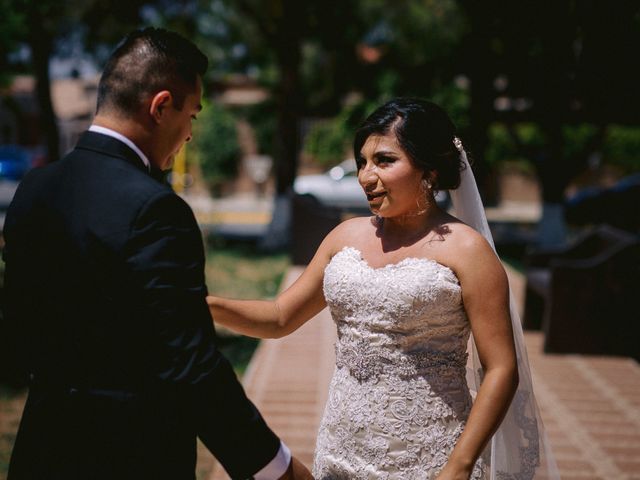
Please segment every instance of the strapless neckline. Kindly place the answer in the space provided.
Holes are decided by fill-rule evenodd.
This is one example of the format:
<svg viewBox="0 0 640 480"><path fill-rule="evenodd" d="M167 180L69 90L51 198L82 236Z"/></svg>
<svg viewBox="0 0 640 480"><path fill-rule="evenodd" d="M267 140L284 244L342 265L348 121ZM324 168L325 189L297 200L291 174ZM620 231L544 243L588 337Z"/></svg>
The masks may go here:
<svg viewBox="0 0 640 480"><path fill-rule="evenodd" d="M424 263L432 265L445 271L452 275L459 284L459 280L455 272L449 267L433 259L424 257L415 257L409 256L395 262L390 263L377 267L372 266L364 257L362 253L358 248L351 246L344 246L332 259L341 254L352 254L361 264L363 266L372 271L385 271L400 268L406 265L414 263Z"/></svg>

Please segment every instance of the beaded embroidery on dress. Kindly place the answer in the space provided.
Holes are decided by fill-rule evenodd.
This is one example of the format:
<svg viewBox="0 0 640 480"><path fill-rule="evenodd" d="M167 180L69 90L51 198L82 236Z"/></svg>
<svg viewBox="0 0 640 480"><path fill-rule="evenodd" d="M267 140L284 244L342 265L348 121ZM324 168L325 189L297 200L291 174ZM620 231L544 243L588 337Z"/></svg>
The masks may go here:
<svg viewBox="0 0 640 480"><path fill-rule="evenodd" d="M314 477L321 480L338 479L432 479L443 468L468 418L472 403L465 376L470 327L462 303L461 291L457 277L449 268L429 259L410 258L379 268L370 267L356 248L346 247L335 255L325 269L324 293L338 332L336 347L336 369L330 385L329 396L319 432L313 469ZM472 479L484 479L486 468L481 458L474 467Z"/></svg>

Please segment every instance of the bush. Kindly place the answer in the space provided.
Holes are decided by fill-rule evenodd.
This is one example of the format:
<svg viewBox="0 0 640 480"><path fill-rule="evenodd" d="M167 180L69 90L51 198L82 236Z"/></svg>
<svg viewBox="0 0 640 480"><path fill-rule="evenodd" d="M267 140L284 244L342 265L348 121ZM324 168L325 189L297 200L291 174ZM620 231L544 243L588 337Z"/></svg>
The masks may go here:
<svg viewBox="0 0 640 480"><path fill-rule="evenodd" d="M277 130L277 110L275 102L271 99L259 103L245 107L241 107L236 110L238 115L246 120L251 126L254 132L258 150L258 153L275 157L275 137Z"/></svg>
<svg viewBox="0 0 640 480"><path fill-rule="evenodd" d="M536 124L530 123L522 123L515 125L513 134L509 132L508 127L501 123L496 122L490 125L488 134L489 140L485 156L486 162L492 167L496 167L505 161L516 162L522 162L528 160L523 157L524 152L520 151L518 144L519 143L523 146L525 150L532 150L540 147L545 143L544 135Z"/></svg>
<svg viewBox="0 0 640 480"><path fill-rule="evenodd" d="M583 124L571 125L567 125L563 126L563 153L565 159L575 158L576 156L583 155L588 151L588 146L598 134L598 127L592 124L584 123Z"/></svg>
<svg viewBox="0 0 640 480"><path fill-rule="evenodd" d="M346 126L340 117L329 120L320 121L312 127L305 138L303 148L305 153L311 156L317 163L326 167L334 165L343 160L348 153L351 133Z"/></svg>
<svg viewBox="0 0 640 480"><path fill-rule="evenodd" d="M469 111L470 105L470 95L468 89L458 86L454 82L450 82L445 85L435 90L429 99L443 108L448 114L459 132L463 132L469 129L470 125Z"/></svg>
<svg viewBox="0 0 640 480"><path fill-rule="evenodd" d="M303 150L317 162L326 167L333 166L345 159L345 156L351 156L351 151L354 134L356 129L377 106L377 102L362 101L344 107L335 118L319 122L311 128L304 140Z"/></svg>
<svg viewBox="0 0 640 480"><path fill-rule="evenodd" d="M485 160L489 166L494 167L504 161L517 159L518 155L517 148L506 127L500 123L494 123L490 125L488 132L488 143L485 155Z"/></svg>
<svg viewBox="0 0 640 480"><path fill-rule="evenodd" d="M238 138L235 117L218 105L210 105L200 114L197 122L194 126L196 131L194 133L194 153L199 163L205 180L212 188L216 188L223 182L232 178L237 174L238 164L241 154Z"/></svg>
<svg viewBox="0 0 640 480"><path fill-rule="evenodd" d="M493 123L489 129L489 141L485 158L489 165L495 167L506 161L532 166L531 159L525 157L526 152L533 153L544 145L546 140L539 126L533 123L525 123L519 124L514 127L515 134L523 149L519 150L506 125L499 123ZM640 171L640 126L625 126L612 124L607 126L605 135L601 146L603 164L616 167L623 175ZM593 124L584 123L567 125L562 126L563 142L563 152L561 162L571 162L586 166L586 158L580 156L590 155L590 148L600 148L596 138L599 133L599 127Z"/></svg>
<svg viewBox="0 0 640 480"><path fill-rule="evenodd" d="M631 126L611 125L607 130L603 151L605 162L621 167L627 173L640 171L640 127L636 126Z"/></svg>

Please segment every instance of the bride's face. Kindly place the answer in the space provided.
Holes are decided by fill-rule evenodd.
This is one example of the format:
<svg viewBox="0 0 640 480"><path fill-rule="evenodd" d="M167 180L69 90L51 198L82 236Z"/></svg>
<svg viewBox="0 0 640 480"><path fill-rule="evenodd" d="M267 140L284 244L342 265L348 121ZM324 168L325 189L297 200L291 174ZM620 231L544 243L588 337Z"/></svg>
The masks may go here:
<svg viewBox="0 0 640 480"><path fill-rule="evenodd" d="M360 156L357 160L358 168L358 179L367 197L371 211L375 214L382 217L391 217L412 214L424 208L425 192L422 182L423 172L414 166L410 159L398 142L394 134L390 133L386 135L371 135L364 144L360 152Z"/></svg>

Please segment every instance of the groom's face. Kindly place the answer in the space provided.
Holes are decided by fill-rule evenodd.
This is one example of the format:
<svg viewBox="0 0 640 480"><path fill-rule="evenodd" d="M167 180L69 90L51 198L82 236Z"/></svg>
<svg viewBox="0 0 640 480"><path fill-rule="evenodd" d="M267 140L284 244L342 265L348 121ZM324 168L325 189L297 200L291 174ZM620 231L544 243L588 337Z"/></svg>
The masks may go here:
<svg viewBox="0 0 640 480"><path fill-rule="evenodd" d="M192 136L192 123L197 117L202 108L201 102L202 86L200 78L198 78L195 90L186 96L181 109L177 109L173 101L167 106L163 116L162 122L157 130L155 154L150 161L158 168L162 170L169 170L173 165L175 157L185 143L191 140Z"/></svg>

